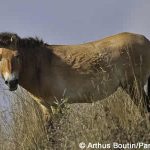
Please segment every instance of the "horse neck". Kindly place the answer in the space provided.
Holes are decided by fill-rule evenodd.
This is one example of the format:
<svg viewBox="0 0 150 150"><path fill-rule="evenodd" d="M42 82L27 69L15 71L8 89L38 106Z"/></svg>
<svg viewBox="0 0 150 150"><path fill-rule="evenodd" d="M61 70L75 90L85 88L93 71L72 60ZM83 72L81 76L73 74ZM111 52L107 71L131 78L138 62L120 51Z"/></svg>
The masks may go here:
<svg viewBox="0 0 150 150"><path fill-rule="evenodd" d="M29 90L33 88L33 86L37 87L39 83L38 82L38 70L39 72L38 68L40 67L39 65L39 61L38 63L39 59L38 58L39 48L33 48L31 49L22 49L21 54L21 59L20 76L20 85L26 89Z"/></svg>

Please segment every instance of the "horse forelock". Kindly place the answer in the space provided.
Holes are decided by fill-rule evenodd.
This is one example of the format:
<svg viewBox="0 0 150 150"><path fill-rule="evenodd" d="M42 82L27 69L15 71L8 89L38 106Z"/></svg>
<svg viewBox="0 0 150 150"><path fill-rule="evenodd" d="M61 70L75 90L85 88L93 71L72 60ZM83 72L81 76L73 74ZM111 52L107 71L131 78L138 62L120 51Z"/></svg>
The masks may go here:
<svg viewBox="0 0 150 150"><path fill-rule="evenodd" d="M37 37L33 38L33 37L24 38L20 38L16 33L5 32L1 32L3 33L0 33L0 48L8 48L14 50L18 49L19 48L33 48L46 45L43 41L44 40L42 40Z"/></svg>
<svg viewBox="0 0 150 150"><path fill-rule="evenodd" d="M17 34L13 33L6 32L2 32L1 34L0 32L0 47L3 48L8 48L13 49L17 47L17 44L20 38Z"/></svg>

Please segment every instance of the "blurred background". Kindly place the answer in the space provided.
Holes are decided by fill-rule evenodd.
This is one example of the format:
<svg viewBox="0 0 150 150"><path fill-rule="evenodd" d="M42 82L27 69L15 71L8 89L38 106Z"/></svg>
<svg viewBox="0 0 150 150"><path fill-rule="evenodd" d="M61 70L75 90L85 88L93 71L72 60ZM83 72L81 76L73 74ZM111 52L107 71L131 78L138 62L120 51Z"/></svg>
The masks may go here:
<svg viewBox="0 0 150 150"><path fill-rule="evenodd" d="M15 32L22 37L27 36L37 36L41 38L45 41L51 44L72 44L85 42L99 39L120 32L126 31L139 33L144 35L150 38L149 32L150 22L150 1L146 0L128 0L124 1L116 0L75 0L43 0L45 1L28 0L24 1L20 0L6 0L1 2L0 7L0 20L1 18L0 30L1 32L6 31Z"/></svg>

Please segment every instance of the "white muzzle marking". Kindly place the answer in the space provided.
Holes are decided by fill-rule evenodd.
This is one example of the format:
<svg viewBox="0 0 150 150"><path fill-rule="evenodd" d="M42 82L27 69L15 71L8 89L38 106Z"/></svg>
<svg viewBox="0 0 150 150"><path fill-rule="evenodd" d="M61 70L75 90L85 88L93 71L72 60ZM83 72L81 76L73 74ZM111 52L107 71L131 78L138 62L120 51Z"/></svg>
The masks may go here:
<svg viewBox="0 0 150 150"><path fill-rule="evenodd" d="M7 72L5 73L4 73L3 77L4 75L4 79L5 81L9 81L13 80L18 79L18 73L16 72L11 73L11 74Z"/></svg>

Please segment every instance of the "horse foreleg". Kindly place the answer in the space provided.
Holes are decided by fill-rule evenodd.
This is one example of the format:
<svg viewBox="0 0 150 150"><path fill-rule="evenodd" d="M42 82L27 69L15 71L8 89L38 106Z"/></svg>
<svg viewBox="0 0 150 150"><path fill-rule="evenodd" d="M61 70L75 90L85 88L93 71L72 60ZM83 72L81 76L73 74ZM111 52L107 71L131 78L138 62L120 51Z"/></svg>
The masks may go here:
<svg viewBox="0 0 150 150"><path fill-rule="evenodd" d="M52 119L53 113L50 106L50 108L47 108L45 105L41 104L40 104L40 107L42 111L43 117L44 122L48 122Z"/></svg>
<svg viewBox="0 0 150 150"><path fill-rule="evenodd" d="M49 122L49 120L51 120L53 112L52 114L52 111L51 106L46 103L44 102L46 101L41 100L41 99L34 96L35 95L30 94L30 95L35 102L36 100L36 102L39 106L42 112L42 114L44 122Z"/></svg>

